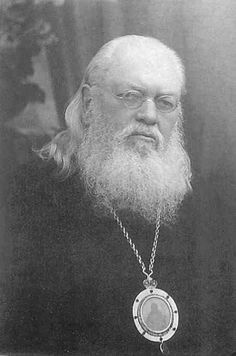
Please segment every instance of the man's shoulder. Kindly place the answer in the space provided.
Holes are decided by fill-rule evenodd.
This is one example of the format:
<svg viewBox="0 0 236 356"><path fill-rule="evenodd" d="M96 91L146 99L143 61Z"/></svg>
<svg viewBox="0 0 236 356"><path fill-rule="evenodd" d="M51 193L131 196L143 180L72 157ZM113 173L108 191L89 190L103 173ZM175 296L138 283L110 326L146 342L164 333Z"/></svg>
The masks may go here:
<svg viewBox="0 0 236 356"><path fill-rule="evenodd" d="M60 222L73 216L76 208L78 217L82 209L85 193L80 182L79 177L72 176L64 179L58 174L56 166L53 162L46 162L39 160L34 161L20 166L13 172L9 176L6 192L7 217L10 222L16 222L19 227L20 222L25 226L27 221L35 222L34 226L38 226L40 222L44 223L51 221L51 225L58 220Z"/></svg>
<svg viewBox="0 0 236 356"><path fill-rule="evenodd" d="M48 165L39 161L35 161L22 165L18 166L14 171L9 174L8 179L6 190L7 201L7 205L9 212L13 209L12 213L16 213L15 209L20 208L22 213L25 209L26 210L38 207L38 208L42 205L52 202L53 191L55 190L57 184L56 179L53 178L51 165Z"/></svg>
<svg viewBox="0 0 236 356"><path fill-rule="evenodd" d="M45 186L54 186L60 181L56 175L56 167L53 162L49 162L43 161L39 159L35 159L27 163L17 166L14 170L9 173L8 177L9 185L9 189L16 190L21 190L21 188L24 192L31 191L35 191L38 187Z"/></svg>

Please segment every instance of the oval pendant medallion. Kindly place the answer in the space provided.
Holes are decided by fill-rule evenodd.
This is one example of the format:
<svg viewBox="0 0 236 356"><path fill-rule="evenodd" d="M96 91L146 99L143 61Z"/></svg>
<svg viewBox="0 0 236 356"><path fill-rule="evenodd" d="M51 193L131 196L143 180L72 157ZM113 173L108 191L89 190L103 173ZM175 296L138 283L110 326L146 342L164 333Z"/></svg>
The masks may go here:
<svg viewBox="0 0 236 356"><path fill-rule="evenodd" d="M147 288L147 289L139 293L135 300L133 304L133 316L136 327L140 333L147 339L152 341L161 343L169 339L173 336L177 329L179 316L177 307L173 299L164 291L160 289L154 288Z"/></svg>

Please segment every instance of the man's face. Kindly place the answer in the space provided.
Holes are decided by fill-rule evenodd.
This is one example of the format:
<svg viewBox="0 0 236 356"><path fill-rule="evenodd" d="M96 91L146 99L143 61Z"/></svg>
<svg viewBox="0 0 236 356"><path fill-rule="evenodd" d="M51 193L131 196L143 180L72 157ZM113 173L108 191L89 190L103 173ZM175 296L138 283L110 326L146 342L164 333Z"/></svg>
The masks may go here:
<svg viewBox="0 0 236 356"><path fill-rule="evenodd" d="M104 84L94 88L94 106L90 124L78 151L78 165L81 169L87 188L91 191L96 203L109 211L111 207L116 210L129 210L137 213L151 222L155 222L157 209L161 211L162 219L166 221L173 217L178 206L189 189L190 168L188 156L184 150L181 129L181 122L177 123L180 112L180 105L173 111L163 113L156 108L153 98L165 95L170 95L180 100L181 89L180 80L175 72L175 67L169 58L157 58L152 54L140 54L137 50L126 54L120 51L121 58L116 58L116 62L108 74ZM121 94L128 90L136 90L142 92L148 97L139 108L129 108L115 96Z"/></svg>
<svg viewBox="0 0 236 356"><path fill-rule="evenodd" d="M156 106L154 99L164 95L169 95L179 102L181 91L179 79L176 75L176 68L167 56L165 59L163 54L160 58L155 58L152 52L151 57L147 54L142 54L134 52L125 54L121 52L117 61L109 73L105 82L102 86L101 95L99 98L100 102L100 110L104 115L104 120L108 120L107 125L114 135L120 132L129 126L137 127L138 126L143 128L143 134L132 134L127 137L126 142L128 146L139 148L140 150L154 147L158 148L159 143L159 139L152 137L152 133L158 132L163 138L164 147L168 144L172 132L178 120L178 116L180 109L180 104L173 112L161 112ZM141 93L147 98L139 108L130 108L124 105L124 102L116 97L130 90L133 90Z"/></svg>

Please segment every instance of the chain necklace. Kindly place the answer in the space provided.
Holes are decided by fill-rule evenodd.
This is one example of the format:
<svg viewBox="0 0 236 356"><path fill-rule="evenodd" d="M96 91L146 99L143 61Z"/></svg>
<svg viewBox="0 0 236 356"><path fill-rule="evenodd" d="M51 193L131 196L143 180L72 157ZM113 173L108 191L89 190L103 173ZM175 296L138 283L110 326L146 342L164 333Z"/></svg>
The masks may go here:
<svg viewBox="0 0 236 356"><path fill-rule="evenodd" d="M149 272L146 271L146 267L136 246L130 237L128 232L116 212L113 210L113 216L136 257L138 262L141 267L142 271L146 278L143 282L143 284L146 289L140 292L135 299L133 305L133 317L135 325L141 335L150 341L159 342L160 344L160 349L163 354L169 354L168 350L164 344L164 342L172 337L176 331L178 326L178 319L179 319L177 306L172 298L164 291L155 287L157 287L157 281L152 278L156 254L160 228L160 215L157 216L154 238L150 258L148 270Z"/></svg>
<svg viewBox="0 0 236 356"><path fill-rule="evenodd" d="M136 257L142 269L142 271L146 277L150 280L153 273L153 268L155 260L157 246L159 234L160 224L160 218L158 217L156 222L155 235L152 248L149 265L149 273L146 272L146 267L138 251L138 250L130 237L125 227L115 211L113 213L114 218L119 226L128 242Z"/></svg>

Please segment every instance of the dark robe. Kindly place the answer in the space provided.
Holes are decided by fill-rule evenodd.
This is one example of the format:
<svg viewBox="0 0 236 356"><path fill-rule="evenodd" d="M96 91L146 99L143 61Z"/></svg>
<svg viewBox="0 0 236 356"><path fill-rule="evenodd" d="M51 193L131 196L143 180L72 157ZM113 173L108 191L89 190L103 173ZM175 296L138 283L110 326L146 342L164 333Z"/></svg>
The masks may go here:
<svg viewBox="0 0 236 356"><path fill-rule="evenodd" d="M160 355L159 344L147 340L139 334L133 322L132 307L135 297L144 288L142 283L145 278L138 262L120 229L112 218L97 216L77 174L61 181L55 174L55 167L43 164L33 164L23 167L9 182L10 192L7 196L6 241L5 268L2 274L1 331L0 335L1 351L14 352L38 352L60 354L73 352L78 355ZM172 227L161 226L153 275L157 279L159 288L167 292L176 302L179 312L179 327L174 337L166 342L171 355L205 356L210 355L230 355L233 351L232 330L235 326L233 318L233 299L227 294L227 313L222 317L217 295L222 283L227 288L223 273L214 274L206 260L214 257L215 241L208 241L209 250L205 251L206 256L202 256L198 243L199 221L199 197L205 192L200 192L197 182L192 195L186 198L180 210L178 220ZM136 245L144 262L148 266L155 228L140 217L128 215L123 217L123 222ZM206 270L202 273L201 263L206 265ZM207 229L212 230L211 221ZM204 304L205 299L213 303Z"/></svg>

